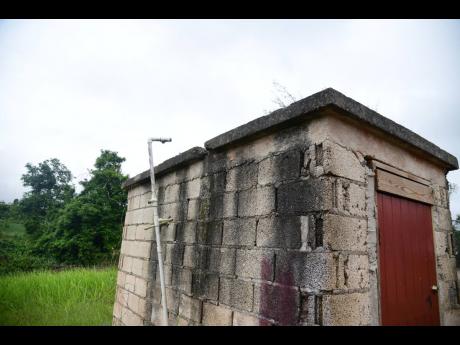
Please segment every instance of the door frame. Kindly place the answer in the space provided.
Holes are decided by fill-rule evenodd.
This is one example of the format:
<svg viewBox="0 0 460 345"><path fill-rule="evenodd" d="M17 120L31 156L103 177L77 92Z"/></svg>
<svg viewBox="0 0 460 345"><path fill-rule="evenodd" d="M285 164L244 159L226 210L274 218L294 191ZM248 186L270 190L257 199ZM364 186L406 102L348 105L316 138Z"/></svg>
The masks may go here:
<svg viewBox="0 0 460 345"><path fill-rule="evenodd" d="M433 191L430 181L421 177L387 164L374 158L369 161L369 166L373 172L369 175L368 182L372 179L372 183L369 187L369 191L373 191L372 199L374 203L369 212L373 212L375 216L374 223L376 235L375 251L377 264L376 271L377 271L375 284L369 288L376 290L377 300L374 302L378 320L378 324L382 326L381 303L380 254L380 232L378 219L379 215L379 211L377 201L377 192L382 192L391 194L398 197L403 197L430 205L430 209L432 234L432 243L434 255L434 270L436 278L436 286L438 286L438 292L435 294L438 301L438 309L440 325L444 324L442 323L441 303L439 293L439 288L437 258L433 219ZM414 187L413 183L423 186L422 189L429 195L423 195L420 199L416 194L409 195L403 191L397 192L397 190L388 187L378 181L379 170L385 173L382 175L390 174L395 176L397 181L399 179L409 180L408 184L410 188Z"/></svg>

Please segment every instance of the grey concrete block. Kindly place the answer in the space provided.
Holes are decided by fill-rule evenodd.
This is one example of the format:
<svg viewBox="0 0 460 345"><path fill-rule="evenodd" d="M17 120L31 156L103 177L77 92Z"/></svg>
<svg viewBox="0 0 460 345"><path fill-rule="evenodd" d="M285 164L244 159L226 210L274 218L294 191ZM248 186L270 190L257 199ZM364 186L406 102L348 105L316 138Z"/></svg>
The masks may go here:
<svg viewBox="0 0 460 345"><path fill-rule="evenodd" d="M362 164L366 161L360 157L362 160L358 158L359 154L343 147L327 139L323 144L323 164L324 173L342 177L361 182L365 182L365 175L366 171L364 166Z"/></svg>
<svg viewBox="0 0 460 345"><path fill-rule="evenodd" d="M301 215L309 212L327 210L332 208L333 197L332 188L332 184L330 180L326 178L320 179L312 179L286 184L279 186L277 193L277 211L281 214L292 215Z"/></svg>
<svg viewBox="0 0 460 345"><path fill-rule="evenodd" d="M201 184L201 180L199 179L194 179L194 180L186 182L186 198L191 199L197 198L200 196Z"/></svg>
<svg viewBox="0 0 460 345"><path fill-rule="evenodd" d="M235 272L235 265L236 251L235 249L221 248L212 248L209 252L210 256L209 257L209 262L208 267L209 271L227 275L233 275Z"/></svg>
<svg viewBox="0 0 460 345"><path fill-rule="evenodd" d="M184 254L183 265L186 267L193 268L197 266L198 254L197 250L196 252L196 247L192 245L186 245L184 248Z"/></svg>
<svg viewBox="0 0 460 345"><path fill-rule="evenodd" d="M301 222L300 217L295 216L287 217L281 217L273 216L271 217L259 219L257 226L257 237L256 244L258 247L289 248L298 249L301 245ZM225 233L225 223L224 225L224 235Z"/></svg>
<svg viewBox="0 0 460 345"><path fill-rule="evenodd" d="M205 298L205 299L217 301L218 297L219 289L219 276L216 274L212 274L199 271L194 271L192 277L192 292L193 296L200 298Z"/></svg>
<svg viewBox="0 0 460 345"><path fill-rule="evenodd" d="M190 294L192 293L192 270L187 268L182 268L175 266L174 265L172 272L172 286L176 288L185 293Z"/></svg>
<svg viewBox="0 0 460 345"><path fill-rule="evenodd" d="M224 307L204 302L203 305L203 320L202 318L203 325L227 326L232 325L232 318L233 314L232 310Z"/></svg>
<svg viewBox="0 0 460 345"><path fill-rule="evenodd" d="M248 314L239 312L234 310L233 315L233 326L259 326L261 322L261 320L260 319L253 315Z"/></svg>
<svg viewBox="0 0 460 345"><path fill-rule="evenodd" d="M166 248L165 263L169 263L175 265L182 265L183 261L183 257L184 245L182 244L177 243L171 244L167 243Z"/></svg>
<svg viewBox="0 0 460 345"><path fill-rule="evenodd" d="M347 214L354 216L359 216L364 217L367 215L366 202L366 187L361 186L343 179L337 179L335 186L336 186L336 194L337 206L338 210Z"/></svg>
<svg viewBox="0 0 460 345"><path fill-rule="evenodd" d="M160 226L160 238L161 242L173 242L175 239L176 232L176 228L175 224L171 223L167 224L165 224Z"/></svg>
<svg viewBox="0 0 460 345"><path fill-rule="evenodd" d="M226 189L228 191L232 191L243 190L251 188L256 186L257 182L258 166L254 163L250 163L241 165L229 170L227 174Z"/></svg>
<svg viewBox="0 0 460 345"><path fill-rule="evenodd" d="M337 264L332 253L281 252L276 254L276 263L275 282L285 285L298 286L314 291L329 291L336 288L336 278Z"/></svg>
<svg viewBox="0 0 460 345"><path fill-rule="evenodd" d="M452 229L452 222L450 210L445 208L434 206L432 208L432 212L433 226L436 232L437 231L451 231Z"/></svg>
<svg viewBox="0 0 460 345"><path fill-rule="evenodd" d="M238 215L243 217L248 216L265 215L269 214L275 210L275 200L276 202L275 189L269 185L265 187L260 187L256 189L245 190L238 193Z"/></svg>
<svg viewBox="0 0 460 345"><path fill-rule="evenodd" d="M300 151L294 150L285 152L278 155L267 158L259 163L258 178L258 184L263 185L277 183L283 181L300 177L301 159L301 155Z"/></svg>
<svg viewBox="0 0 460 345"><path fill-rule="evenodd" d="M213 221L209 222L198 222L196 230L197 234L197 243L202 244L209 244L220 245L222 241L222 231L223 223L220 221Z"/></svg>
<svg viewBox="0 0 460 345"><path fill-rule="evenodd" d="M196 322L201 322L202 303L199 299L193 298L182 294L180 298L179 313L179 315Z"/></svg>
<svg viewBox="0 0 460 345"><path fill-rule="evenodd" d="M166 288L166 295L168 310L173 313L176 314L178 313L181 294L178 290L170 288ZM158 301L153 301L156 303L161 303L161 288L158 295Z"/></svg>
<svg viewBox="0 0 460 345"><path fill-rule="evenodd" d="M175 232L176 232L176 241L185 243L190 244L192 244L196 242L196 223L194 222L186 222L184 223L177 223Z"/></svg>
<svg viewBox="0 0 460 345"><path fill-rule="evenodd" d="M170 264L166 263L165 263L163 268L164 272L165 285L167 286L171 286L172 284L172 274L173 276L172 268L173 268ZM159 286L160 285L160 281L159 276L160 278L159 269L159 265L156 265L156 275L157 279L155 280L155 284Z"/></svg>
<svg viewBox="0 0 460 345"><path fill-rule="evenodd" d="M253 250L237 250L236 257L236 275L243 277L258 279L269 281L273 281L274 261L274 255L273 251L267 250L251 249Z"/></svg>
<svg viewBox="0 0 460 345"><path fill-rule="evenodd" d="M244 218L240 219L225 220L223 226L223 237L222 244L225 245L250 246L254 246L255 242L256 234L256 218Z"/></svg>
<svg viewBox="0 0 460 345"><path fill-rule="evenodd" d="M208 215L210 220L220 220L223 218L224 214L224 195L226 194L220 193L212 193L210 198L209 201L209 211Z"/></svg>
<svg viewBox="0 0 460 345"><path fill-rule="evenodd" d="M165 187L164 195L165 195L164 199L164 203L170 203L175 202L179 200L179 190L180 186L177 184L173 184L175 185L170 185Z"/></svg>
<svg viewBox="0 0 460 345"><path fill-rule="evenodd" d="M367 251L367 224L366 220L331 214L327 214L323 216L323 242L326 247L332 250L338 251L342 250L357 251Z"/></svg>
<svg viewBox="0 0 460 345"><path fill-rule="evenodd" d="M369 312L369 298L367 293L350 293L352 294L330 295L325 295L322 299L322 317L323 325L330 326L334 325L338 326L357 325L368 325L370 321Z"/></svg>
<svg viewBox="0 0 460 345"><path fill-rule="evenodd" d="M264 317L275 320L279 325L294 325L298 324L299 318L300 297L298 288L290 286L280 285L261 284L261 285L254 285L254 312Z"/></svg>
<svg viewBox="0 0 460 345"><path fill-rule="evenodd" d="M199 216L200 206L200 200L198 199L192 199L188 201L187 210L187 220L197 220Z"/></svg>
<svg viewBox="0 0 460 345"><path fill-rule="evenodd" d="M367 255L345 254L340 254L338 258L337 281L337 288L342 289L364 289L369 288L369 261Z"/></svg>
<svg viewBox="0 0 460 345"><path fill-rule="evenodd" d="M235 279L229 279L221 278L220 282L219 297L220 302L229 306L244 310L251 311L253 304L253 284L249 282Z"/></svg>
<svg viewBox="0 0 460 345"><path fill-rule="evenodd" d="M209 189L211 193L221 193L225 191L226 181L226 171L222 171L217 173L216 173L209 176Z"/></svg>
<svg viewBox="0 0 460 345"><path fill-rule="evenodd" d="M223 212L222 214L223 218L237 217L238 197L236 193L226 193L224 194L223 195Z"/></svg>
<svg viewBox="0 0 460 345"><path fill-rule="evenodd" d="M316 296L304 293L300 293L300 307L299 320L299 324L304 325L315 325L316 323L316 311L315 304Z"/></svg>

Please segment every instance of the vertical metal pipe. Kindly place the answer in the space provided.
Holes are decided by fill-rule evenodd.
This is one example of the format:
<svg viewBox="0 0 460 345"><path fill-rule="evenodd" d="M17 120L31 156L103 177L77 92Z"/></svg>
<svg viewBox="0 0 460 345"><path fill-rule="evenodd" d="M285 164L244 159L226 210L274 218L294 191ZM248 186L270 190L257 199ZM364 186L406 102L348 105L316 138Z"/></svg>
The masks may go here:
<svg viewBox="0 0 460 345"><path fill-rule="evenodd" d="M151 193L151 198L149 202L153 207L153 223L155 232L157 248L158 261L160 278L161 292L161 299L163 319L163 324L167 326L168 324L168 318L167 303L165 285L164 275L163 260L162 252L160 240L160 229L158 213L158 203L157 196L155 190L155 180L153 160L152 149L152 141L151 138L148 142L149 159L150 167ZM152 312L151 321L153 318L153 307Z"/></svg>

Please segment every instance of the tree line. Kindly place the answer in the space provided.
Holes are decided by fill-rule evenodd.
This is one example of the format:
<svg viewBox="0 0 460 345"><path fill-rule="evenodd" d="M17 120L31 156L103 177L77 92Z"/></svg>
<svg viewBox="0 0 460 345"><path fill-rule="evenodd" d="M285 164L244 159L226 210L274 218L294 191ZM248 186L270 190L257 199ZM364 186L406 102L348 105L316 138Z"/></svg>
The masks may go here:
<svg viewBox="0 0 460 345"><path fill-rule="evenodd" d="M0 273L72 266L108 265L117 263L121 243L122 229L127 200L127 194L120 186L129 177L121 172L122 163L126 160L115 152L107 150L102 150L93 167L89 172L89 177L80 182L83 191L76 193L72 180L73 176L70 170L56 158L46 160L36 165L29 163L25 164L26 172L21 178L23 185L29 189L21 199L17 199L12 203L0 202ZM15 230L14 225L23 232Z"/></svg>

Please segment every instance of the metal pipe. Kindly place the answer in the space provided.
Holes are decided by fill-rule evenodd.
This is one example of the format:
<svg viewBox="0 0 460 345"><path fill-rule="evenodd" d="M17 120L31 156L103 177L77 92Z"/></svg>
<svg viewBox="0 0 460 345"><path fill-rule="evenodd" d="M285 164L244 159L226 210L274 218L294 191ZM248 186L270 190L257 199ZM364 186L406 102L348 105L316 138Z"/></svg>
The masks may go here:
<svg viewBox="0 0 460 345"><path fill-rule="evenodd" d="M165 286L164 275L163 259L161 246L160 239L160 223L158 213L158 203L157 196L155 190L155 179L153 159L152 148L152 141L160 141L161 143L170 142L173 140L170 138L149 138L148 141L149 161L150 165L151 194L151 198L149 202L153 207L153 223L155 232L157 248L158 261L160 278L161 294L161 300L163 316L163 324L168 326L168 320L167 303ZM153 307L152 312L151 319L153 322Z"/></svg>

